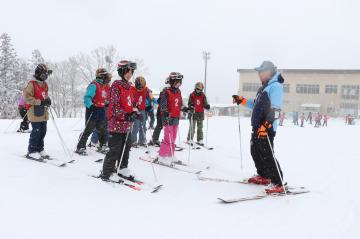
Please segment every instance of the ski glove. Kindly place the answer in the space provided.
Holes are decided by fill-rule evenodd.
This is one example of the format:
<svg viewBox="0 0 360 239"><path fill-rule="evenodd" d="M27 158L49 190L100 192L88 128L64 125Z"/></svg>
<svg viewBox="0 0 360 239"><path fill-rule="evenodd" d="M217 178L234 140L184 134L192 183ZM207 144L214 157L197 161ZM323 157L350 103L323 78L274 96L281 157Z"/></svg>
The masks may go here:
<svg viewBox="0 0 360 239"><path fill-rule="evenodd" d="M234 95L232 96L233 100L233 103L236 103L238 105L245 105L247 100L243 97L242 96Z"/></svg>
<svg viewBox="0 0 360 239"><path fill-rule="evenodd" d="M42 100L40 106L44 106L48 107L51 106L51 100L48 96L46 99Z"/></svg>
<svg viewBox="0 0 360 239"><path fill-rule="evenodd" d="M258 138L261 139L267 138L268 134L268 130L273 126L267 121L265 121L259 128L257 131Z"/></svg>
<svg viewBox="0 0 360 239"><path fill-rule="evenodd" d="M206 105L205 106L204 108L207 110L210 110L210 105L208 104Z"/></svg>
<svg viewBox="0 0 360 239"><path fill-rule="evenodd" d="M187 113L188 113L190 109L188 107L184 106L181 110L182 112Z"/></svg>
<svg viewBox="0 0 360 239"><path fill-rule="evenodd" d="M92 104L89 109L91 112L95 111L96 107Z"/></svg>

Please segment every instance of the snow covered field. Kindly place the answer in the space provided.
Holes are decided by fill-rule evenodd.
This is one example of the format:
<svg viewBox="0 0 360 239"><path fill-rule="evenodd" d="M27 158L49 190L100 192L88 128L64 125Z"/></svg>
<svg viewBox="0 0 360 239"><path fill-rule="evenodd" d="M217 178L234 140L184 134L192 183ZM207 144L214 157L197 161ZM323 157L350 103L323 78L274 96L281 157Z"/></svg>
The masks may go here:
<svg viewBox="0 0 360 239"><path fill-rule="evenodd" d="M234 197L255 195L263 188L259 186L200 181L193 175L154 165L158 179L165 187L154 195L145 190L137 192L121 185L109 184L86 175L98 174L102 164L92 162L104 156L88 149L89 157L74 156L75 163L63 168L31 161L22 157L26 152L29 135L15 133L18 122L12 125L7 132L3 132L10 123L9 119L0 121L1 156L0 165L0 238L45 238L49 239L66 238L154 238L158 239L187 238L262 238L360 238L360 199L358 173L360 166L359 138L360 126L346 126L343 121L330 119L328 128L314 128L306 124L306 128L295 127L288 121L279 129L275 143L275 152L284 172L285 179L290 185L305 186L311 190L310 194L253 201L225 205L218 202L217 197ZM250 176L255 172L249 151L250 129L249 118L241 118L242 142L244 161L244 171L240 168L237 118L223 117L214 117L209 120L209 145L215 147L214 151L200 150L190 152L190 164L194 167L202 169L204 175L239 179L245 176ZM84 123L82 119L55 119L68 147L73 150ZM130 166L137 176L150 184L155 182L151 164L138 160L138 156L145 156L145 149L136 149L131 151ZM52 121L49 121L45 145L47 152L58 160L68 160L62 148ZM181 121L181 142L186 139L187 121ZM177 152L177 158L188 162L188 150ZM156 155L154 147L151 154Z"/></svg>

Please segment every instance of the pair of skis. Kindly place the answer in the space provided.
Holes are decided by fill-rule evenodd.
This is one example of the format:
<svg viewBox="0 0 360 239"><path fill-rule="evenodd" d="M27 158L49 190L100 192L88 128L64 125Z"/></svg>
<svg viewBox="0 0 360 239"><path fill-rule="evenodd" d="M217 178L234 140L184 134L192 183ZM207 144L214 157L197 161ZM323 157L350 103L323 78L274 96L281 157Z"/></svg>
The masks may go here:
<svg viewBox="0 0 360 239"><path fill-rule="evenodd" d="M208 150L212 150L215 148L206 146L204 144L196 143L190 143L186 141L184 141L184 143L192 147L193 150L196 150L194 149L198 150L203 148Z"/></svg>
<svg viewBox="0 0 360 239"><path fill-rule="evenodd" d="M121 177L120 176L118 180L107 179L109 180L103 180L99 177L101 176L90 175L91 177L99 179L105 182L117 184L125 186L135 191L141 191L142 189L142 187L145 183L142 181L135 179L129 179ZM155 193L159 191L159 190L164 186L160 184L151 188L150 193Z"/></svg>
<svg viewBox="0 0 360 239"><path fill-rule="evenodd" d="M72 159L66 162L55 162L53 161L58 161L51 157L45 158L39 158L41 159L35 158L27 155L23 156L27 159L37 162L44 163L58 167L64 167L68 164L74 163L76 161Z"/></svg>
<svg viewBox="0 0 360 239"><path fill-rule="evenodd" d="M241 202L254 200L258 200L271 197L278 197L290 195L296 195L303 194L311 192L304 187L287 187L287 189L286 193L276 193L268 194L264 191L263 191L258 194L251 196L240 197L234 198L225 198L221 197L217 198L220 202L228 204L231 203ZM247 184L256 185L258 184L253 184L248 182L248 179L236 180L227 179L219 178L207 177L199 176L198 179L202 181L224 182L229 183L234 183Z"/></svg>
<svg viewBox="0 0 360 239"><path fill-rule="evenodd" d="M182 163L176 162L175 162L171 164L167 164L157 160L157 158L151 157L146 158L144 157L139 157L140 160L147 162L156 164L162 166L170 168L175 170L197 175L201 174L202 171L188 167L188 165Z"/></svg>

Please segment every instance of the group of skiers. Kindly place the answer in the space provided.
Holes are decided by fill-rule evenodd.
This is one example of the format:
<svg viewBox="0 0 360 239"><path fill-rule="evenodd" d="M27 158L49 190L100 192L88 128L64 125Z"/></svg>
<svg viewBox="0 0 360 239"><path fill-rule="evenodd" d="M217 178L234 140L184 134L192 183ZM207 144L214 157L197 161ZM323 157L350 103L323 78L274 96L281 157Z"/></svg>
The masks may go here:
<svg viewBox="0 0 360 239"><path fill-rule="evenodd" d="M113 75L104 68L96 69L95 78L89 85L84 96L85 114L85 128L79 138L75 152L80 155L87 155L86 151L87 141L92 133L91 147L95 145L100 152L106 153L99 178L105 181L120 178L133 180L134 176L128 168L130 147L147 146L146 135L146 123L149 116L154 115L154 101L151 91L147 86L145 78L141 76L136 77L133 85L131 80L137 68L136 63L126 60L118 62L117 71L119 78L110 84ZM250 183L266 185L272 185L267 189L267 193L284 193L285 187L283 176L280 166L274 155L273 149L277 126L281 111L283 96L283 85L284 79L278 71L276 66L271 61L264 61L261 66L255 68L259 75L262 86L258 91L254 100L246 99L241 96L233 95L233 102L252 109L251 123L252 127L251 142L251 152L257 171L257 175L249 179ZM155 160L165 164L182 163L174 158L175 140L178 133L180 120L182 113L187 113L190 124L187 141L192 146L196 127L197 129L197 143L203 146L203 123L205 110L209 110L210 106L204 93L204 84L200 82L196 83L194 91L190 94L187 106L184 105L180 88L184 77L181 73L171 72L165 81L166 85L161 92L156 102L158 106L156 113L157 122L149 144L161 146ZM27 156L31 159L41 160L48 159L49 155L44 150L44 142L51 103L48 93L48 88L46 80L52 72L45 64L39 64L35 70L34 79L29 82L23 93L27 111L26 115L32 126ZM162 128L164 132L164 138L160 144L159 137ZM149 124L153 128L154 120Z"/></svg>
<svg viewBox="0 0 360 239"><path fill-rule="evenodd" d="M326 126L327 127L328 120L329 118L326 114L322 115L319 112L314 115L316 116L313 116L312 112L309 112L307 116L306 117L304 111L299 117L299 112L293 112L292 115L292 121L294 125L299 126L299 118L300 120L300 127L304 127L304 122L309 122L310 125L312 125L314 120L314 127ZM283 123L286 118L285 112L283 112L280 116L279 121L279 125L283 127Z"/></svg>

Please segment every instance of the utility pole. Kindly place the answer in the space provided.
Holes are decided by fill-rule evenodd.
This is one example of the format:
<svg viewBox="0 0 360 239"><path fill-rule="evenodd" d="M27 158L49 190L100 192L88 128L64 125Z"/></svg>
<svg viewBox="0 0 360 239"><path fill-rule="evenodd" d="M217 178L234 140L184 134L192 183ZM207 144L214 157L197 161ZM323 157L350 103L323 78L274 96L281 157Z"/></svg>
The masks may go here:
<svg viewBox="0 0 360 239"><path fill-rule="evenodd" d="M203 51L203 58L205 62L205 71L204 90L205 96L207 92L206 93L207 85L207 62L210 58L210 52L206 51ZM209 115L207 115L206 120L206 138L205 145L208 146L207 142L208 140L208 125Z"/></svg>
<svg viewBox="0 0 360 239"><path fill-rule="evenodd" d="M210 58L210 52L206 51L203 51L203 58L205 62L205 75L204 86L205 84L204 91L204 92L206 96L207 82L207 62Z"/></svg>

